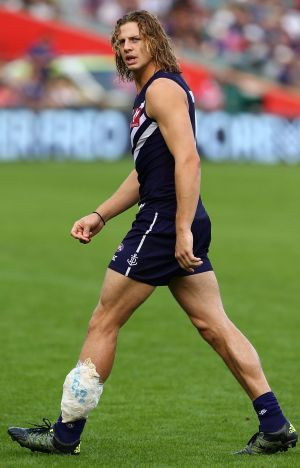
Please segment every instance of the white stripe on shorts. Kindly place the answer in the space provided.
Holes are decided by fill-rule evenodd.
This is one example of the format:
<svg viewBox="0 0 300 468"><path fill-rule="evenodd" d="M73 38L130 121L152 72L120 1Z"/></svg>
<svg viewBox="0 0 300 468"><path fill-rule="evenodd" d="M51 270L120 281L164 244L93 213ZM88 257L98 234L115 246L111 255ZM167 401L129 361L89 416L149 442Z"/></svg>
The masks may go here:
<svg viewBox="0 0 300 468"><path fill-rule="evenodd" d="M149 228L145 233L142 238L136 250L135 254L139 253L145 240L147 235L151 232L156 221L158 216L158 212L156 212L153 220ZM126 271L125 276L128 276L131 269L131 266L129 266Z"/></svg>

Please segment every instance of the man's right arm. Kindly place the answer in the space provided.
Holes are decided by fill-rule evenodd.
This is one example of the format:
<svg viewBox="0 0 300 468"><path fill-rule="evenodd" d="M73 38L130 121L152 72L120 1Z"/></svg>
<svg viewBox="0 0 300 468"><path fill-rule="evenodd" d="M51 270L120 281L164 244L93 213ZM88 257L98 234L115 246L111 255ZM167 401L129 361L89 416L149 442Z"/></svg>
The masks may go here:
<svg viewBox="0 0 300 468"><path fill-rule="evenodd" d="M100 232L103 227L105 222L123 212L136 204L139 200L139 184L136 170L133 170L112 196L106 200L96 208L95 212L88 215L75 222L70 234L76 239L83 243L89 243L94 235Z"/></svg>

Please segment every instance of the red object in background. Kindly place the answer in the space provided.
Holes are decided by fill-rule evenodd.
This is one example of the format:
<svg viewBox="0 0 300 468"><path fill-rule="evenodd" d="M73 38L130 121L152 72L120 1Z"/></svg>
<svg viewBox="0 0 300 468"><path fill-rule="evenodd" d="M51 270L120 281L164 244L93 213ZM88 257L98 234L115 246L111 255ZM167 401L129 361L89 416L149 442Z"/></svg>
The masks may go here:
<svg viewBox="0 0 300 468"><path fill-rule="evenodd" d="M268 113L280 115L289 118L300 117L300 93L293 92L288 90L284 90L275 87L269 91L265 93L263 100L263 105L264 111Z"/></svg>
<svg viewBox="0 0 300 468"><path fill-rule="evenodd" d="M32 45L38 42L42 37L46 37L57 54L81 54L90 53L112 55L112 50L111 45L107 39L92 33L70 27L57 21L45 21L39 20L25 13L15 12L10 11L4 8L0 8L0 60L6 61L18 58L24 56Z"/></svg>
<svg viewBox="0 0 300 468"><path fill-rule="evenodd" d="M43 38L48 41L56 54L91 54L112 55L112 49L108 39L89 32L71 27L57 21L45 21L39 20L25 13L15 12L0 7L0 60L9 61L23 56L29 51L33 44L37 43ZM300 94L279 88L275 84L264 94L263 105L263 111L291 118L300 116ZM214 75L211 71L200 66L182 61L182 70L187 81L196 94L204 82Z"/></svg>
<svg viewBox="0 0 300 468"><path fill-rule="evenodd" d="M181 69L183 73L185 79L195 95L196 95L199 88L203 81L205 81L209 78L212 77L212 73L208 70L197 65L190 63L189 63L182 61L180 64Z"/></svg>

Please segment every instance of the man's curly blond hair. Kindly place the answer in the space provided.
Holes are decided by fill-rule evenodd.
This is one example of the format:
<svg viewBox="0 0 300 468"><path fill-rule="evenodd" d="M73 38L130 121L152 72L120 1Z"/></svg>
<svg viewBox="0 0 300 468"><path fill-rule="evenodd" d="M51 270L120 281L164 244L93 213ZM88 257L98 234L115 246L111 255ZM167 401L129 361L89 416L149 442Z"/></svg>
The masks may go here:
<svg viewBox="0 0 300 468"><path fill-rule="evenodd" d="M118 38L121 26L129 22L133 22L137 23L141 37L146 41L146 46L154 60L157 68L169 72L180 73L180 69L169 39L157 17L144 10L140 10L131 12L125 15L117 21L111 40L112 47L115 53L117 72L122 81L131 81L134 79L132 71L128 69L121 56Z"/></svg>

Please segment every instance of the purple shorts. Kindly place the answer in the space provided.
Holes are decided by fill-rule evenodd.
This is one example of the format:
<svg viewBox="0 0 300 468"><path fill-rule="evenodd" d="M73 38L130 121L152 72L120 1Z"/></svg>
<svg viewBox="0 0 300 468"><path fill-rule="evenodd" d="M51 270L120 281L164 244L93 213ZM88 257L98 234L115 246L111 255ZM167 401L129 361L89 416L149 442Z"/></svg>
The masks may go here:
<svg viewBox="0 0 300 468"><path fill-rule="evenodd" d="M131 229L118 247L109 265L109 268L133 279L141 282L155 286L167 285L173 277L186 276L213 270L212 266L207 256L211 238L211 226L209 217L206 213L200 218L194 220L192 224L192 230L194 241L194 246L193 250L196 257L201 257L203 264L195 268L194 273L189 273L180 267L175 257L175 245L176 241L175 220L166 218L158 213L148 209L142 209L137 215Z"/></svg>

